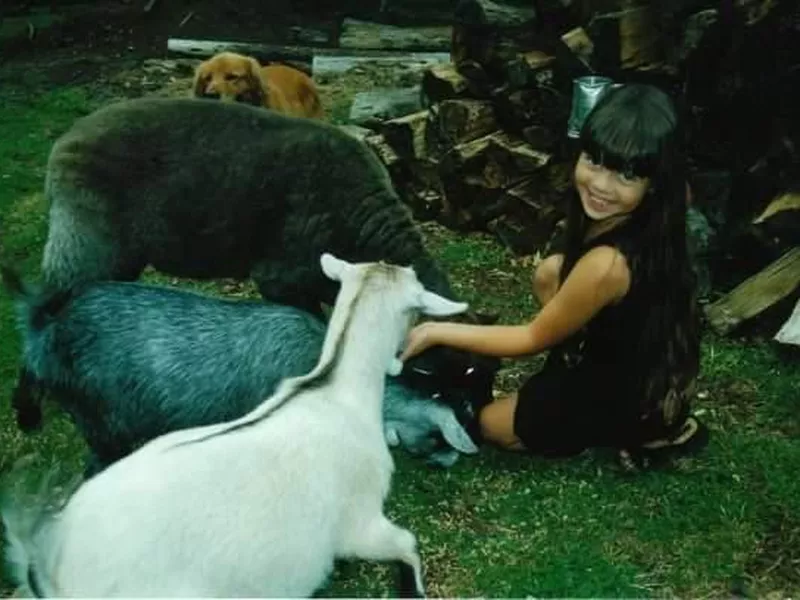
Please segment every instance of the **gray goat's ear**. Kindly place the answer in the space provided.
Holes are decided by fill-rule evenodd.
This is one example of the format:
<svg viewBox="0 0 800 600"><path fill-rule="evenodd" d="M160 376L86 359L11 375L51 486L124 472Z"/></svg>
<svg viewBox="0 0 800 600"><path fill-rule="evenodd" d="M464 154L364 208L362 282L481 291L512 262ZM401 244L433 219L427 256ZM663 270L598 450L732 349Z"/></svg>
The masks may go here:
<svg viewBox="0 0 800 600"><path fill-rule="evenodd" d="M469 304L462 302L455 302L428 290L423 289L420 293L419 298L419 310L424 314L431 316L448 316L465 312L468 308Z"/></svg>
<svg viewBox="0 0 800 600"><path fill-rule="evenodd" d="M330 279L336 281L341 281L343 274L351 265L347 262L337 257L330 253L322 253L320 260L321 267L325 275Z"/></svg>
<svg viewBox="0 0 800 600"><path fill-rule="evenodd" d="M460 452L466 454L475 454L479 452L479 449L472 440L451 409L440 406L441 410L436 411L436 421L445 440L451 447Z"/></svg>

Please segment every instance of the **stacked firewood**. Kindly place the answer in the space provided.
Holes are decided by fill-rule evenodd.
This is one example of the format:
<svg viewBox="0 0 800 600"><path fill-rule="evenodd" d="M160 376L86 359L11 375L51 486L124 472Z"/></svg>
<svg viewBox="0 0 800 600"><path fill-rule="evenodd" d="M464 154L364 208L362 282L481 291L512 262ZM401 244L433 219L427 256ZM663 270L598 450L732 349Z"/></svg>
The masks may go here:
<svg viewBox="0 0 800 600"><path fill-rule="evenodd" d="M451 61L427 68L421 82L424 110L375 124L373 130L361 132L364 140L385 162L401 195L419 219L436 219L451 227L463 230L489 230L518 254L546 249L564 215L564 199L569 187L569 168L563 156L570 105L571 78L587 70L584 60L592 45L580 28L558 37L546 37L536 26L537 15L532 7L499 4L486 0L471 0L459 2L452 31Z"/></svg>
<svg viewBox="0 0 800 600"><path fill-rule="evenodd" d="M540 0L528 3L510 0L460 0L456 6L451 43L451 62L428 67L420 83L425 109L378 123L361 135L385 162L401 195L420 219L436 219L453 228L489 230L516 253L548 252L565 216L565 200L569 193L570 143L567 133L573 78L595 72L611 76L615 81L656 83L690 108L690 181L692 196L690 235L707 302L706 317L715 331L726 333L774 306L780 319L792 313L795 325L783 338L797 339L800 305L792 312L800 293L800 253L798 249L797 180L785 166L797 164L796 145L785 132L792 116L784 110L757 147L738 142L733 150L715 140L714 133L737 129L715 127L712 117L724 120L731 106L753 106L747 89L725 96L729 87L719 83L711 95L702 84L715 72L703 62L720 54L708 51L726 30L737 27L743 39L764 40L792 29L791 6L784 2L762 3L746 0L736 5L740 13L750 5L765 8L752 19L728 23L706 0L681 0L676 3L650 3L643 0ZM718 181L750 181L752 192L720 193ZM728 256L751 263L734 270L728 267ZM742 73L741 60L724 63L730 73Z"/></svg>

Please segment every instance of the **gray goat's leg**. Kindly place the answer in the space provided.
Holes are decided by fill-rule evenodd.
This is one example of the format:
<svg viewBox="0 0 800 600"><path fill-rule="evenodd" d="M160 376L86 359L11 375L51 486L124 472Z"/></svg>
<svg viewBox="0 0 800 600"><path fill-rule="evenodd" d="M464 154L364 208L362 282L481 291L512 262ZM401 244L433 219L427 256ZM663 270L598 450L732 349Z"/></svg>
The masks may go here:
<svg viewBox="0 0 800 600"><path fill-rule="evenodd" d="M16 421L19 428L25 432L30 432L40 427L42 423L41 390L37 380L33 374L23 366L19 371L17 384L13 392L11 403L16 415Z"/></svg>
<svg viewBox="0 0 800 600"><path fill-rule="evenodd" d="M381 514L358 530L354 531L343 552L344 557L350 556L367 560L390 561L397 561L399 565L399 597L425 597L422 573L422 561L417 549L416 537L409 531L394 524L387 518Z"/></svg>

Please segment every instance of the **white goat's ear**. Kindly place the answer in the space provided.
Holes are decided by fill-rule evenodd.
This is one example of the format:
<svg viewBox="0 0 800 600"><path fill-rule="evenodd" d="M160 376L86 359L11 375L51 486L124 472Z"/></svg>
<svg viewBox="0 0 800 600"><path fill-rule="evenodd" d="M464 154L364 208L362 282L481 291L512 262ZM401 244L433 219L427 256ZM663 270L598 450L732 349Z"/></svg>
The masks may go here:
<svg viewBox="0 0 800 600"><path fill-rule="evenodd" d="M322 253L320 260L321 268L328 278L335 281L341 281L343 273L350 267L349 263L337 257L330 253Z"/></svg>
<svg viewBox="0 0 800 600"><path fill-rule="evenodd" d="M467 310L469 305L463 302L455 302L427 290L423 290L420 294L419 299L420 304L419 309L424 314L432 316L447 316L462 313Z"/></svg>
<svg viewBox="0 0 800 600"><path fill-rule="evenodd" d="M404 366L402 361L398 358L393 358L387 370L387 374L391 376L398 376L402 371Z"/></svg>

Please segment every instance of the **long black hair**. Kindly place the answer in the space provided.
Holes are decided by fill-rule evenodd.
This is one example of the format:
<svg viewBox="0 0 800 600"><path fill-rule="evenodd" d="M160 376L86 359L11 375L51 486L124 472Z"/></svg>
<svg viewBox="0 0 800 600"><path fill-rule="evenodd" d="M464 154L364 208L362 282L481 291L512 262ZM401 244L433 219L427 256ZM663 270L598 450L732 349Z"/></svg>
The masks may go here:
<svg viewBox="0 0 800 600"><path fill-rule="evenodd" d="M643 379L642 410L645 415L659 410L668 424L688 409L689 393L699 369L699 345L700 327L695 288L695 275L688 255L686 229L687 192L685 158L676 108L667 94L650 85L630 84L607 91L587 117L580 134L578 151L587 154L593 162L621 173L649 178L650 185L643 200L619 228L619 248L626 257L632 276L631 294L635 293L647 308L635 356ZM589 222L576 191L570 201L565 236L565 256L560 276L563 282L584 251Z"/></svg>

